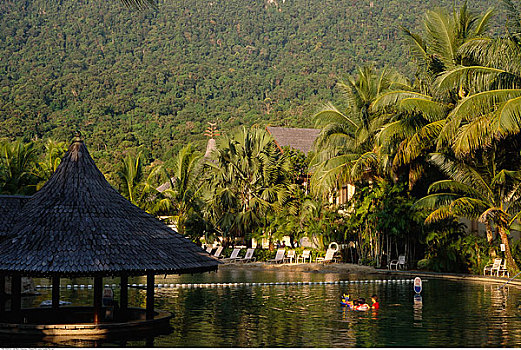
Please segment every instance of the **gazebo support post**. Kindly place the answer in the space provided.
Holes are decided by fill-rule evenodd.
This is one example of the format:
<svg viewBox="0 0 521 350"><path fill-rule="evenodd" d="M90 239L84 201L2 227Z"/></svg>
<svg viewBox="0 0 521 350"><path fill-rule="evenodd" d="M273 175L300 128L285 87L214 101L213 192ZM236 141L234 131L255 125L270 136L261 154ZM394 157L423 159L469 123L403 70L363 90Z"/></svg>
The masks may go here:
<svg viewBox="0 0 521 350"><path fill-rule="evenodd" d="M52 309L58 309L59 307L60 289L60 277L56 275L55 274L52 278Z"/></svg>
<svg viewBox="0 0 521 350"><path fill-rule="evenodd" d="M153 273L149 273L148 275L147 273L147 289L146 310L146 320L150 320L154 318L154 282L155 284L154 277L155 277Z"/></svg>
<svg viewBox="0 0 521 350"><path fill-rule="evenodd" d="M17 273L16 273L12 275L11 284L12 282L11 289L11 311L18 312L22 311L21 310L21 275Z"/></svg>
<svg viewBox="0 0 521 350"><path fill-rule="evenodd" d="M0 312L5 312L6 295L5 290L5 276L4 274L0 274Z"/></svg>
<svg viewBox="0 0 521 350"><path fill-rule="evenodd" d="M120 310L121 314L124 318L125 319L127 318L128 308L128 275L124 274L121 275L120 288Z"/></svg>
<svg viewBox="0 0 521 350"><path fill-rule="evenodd" d="M102 277L94 277L94 318L93 320L95 324L99 324L101 322L102 318L102 290L103 286L102 281Z"/></svg>

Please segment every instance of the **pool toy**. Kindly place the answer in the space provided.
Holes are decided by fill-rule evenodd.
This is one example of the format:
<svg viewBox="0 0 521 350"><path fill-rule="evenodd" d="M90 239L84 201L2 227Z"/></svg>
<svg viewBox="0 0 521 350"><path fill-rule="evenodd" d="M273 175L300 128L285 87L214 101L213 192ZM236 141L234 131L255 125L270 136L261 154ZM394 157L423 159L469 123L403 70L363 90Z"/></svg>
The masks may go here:
<svg viewBox="0 0 521 350"><path fill-rule="evenodd" d="M343 294L343 296L341 300L341 305L346 306L347 306L352 309L353 305L352 301L348 300L350 299L350 295Z"/></svg>

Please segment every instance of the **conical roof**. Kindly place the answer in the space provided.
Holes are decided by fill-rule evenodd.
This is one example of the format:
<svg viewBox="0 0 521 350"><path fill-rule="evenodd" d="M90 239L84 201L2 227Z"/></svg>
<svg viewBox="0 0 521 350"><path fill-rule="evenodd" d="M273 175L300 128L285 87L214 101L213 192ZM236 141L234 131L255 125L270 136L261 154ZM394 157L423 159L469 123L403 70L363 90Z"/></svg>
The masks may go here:
<svg viewBox="0 0 521 350"><path fill-rule="evenodd" d="M48 276L52 275L73 276L107 276L125 273L132 275L141 275L145 273L189 273L216 270L218 262L190 240L186 239L152 216L132 204L118 193L106 180L91 158L83 141L74 141L53 176L23 207L21 214L11 230L8 238L0 244L0 272L19 272L27 276Z"/></svg>

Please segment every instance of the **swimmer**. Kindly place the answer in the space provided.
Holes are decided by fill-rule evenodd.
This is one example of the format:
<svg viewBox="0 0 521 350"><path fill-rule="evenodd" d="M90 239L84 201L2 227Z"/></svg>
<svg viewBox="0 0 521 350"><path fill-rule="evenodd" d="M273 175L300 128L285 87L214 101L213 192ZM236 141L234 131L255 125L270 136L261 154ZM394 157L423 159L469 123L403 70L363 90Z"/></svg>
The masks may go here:
<svg viewBox="0 0 521 350"><path fill-rule="evenodd" d="M371 307L366 303L364 298L360 298L357 300L357 304L358 304L355 309L359 311L366 311Z"/></svg>
<svg viewBox="0 0 521 350"><path fill-rule="evenodd" d="M372 303L371 308L377 310L379 309L379 305L378 298L376 295L372 295L374 296L371 296L371 301Z"/></svg>

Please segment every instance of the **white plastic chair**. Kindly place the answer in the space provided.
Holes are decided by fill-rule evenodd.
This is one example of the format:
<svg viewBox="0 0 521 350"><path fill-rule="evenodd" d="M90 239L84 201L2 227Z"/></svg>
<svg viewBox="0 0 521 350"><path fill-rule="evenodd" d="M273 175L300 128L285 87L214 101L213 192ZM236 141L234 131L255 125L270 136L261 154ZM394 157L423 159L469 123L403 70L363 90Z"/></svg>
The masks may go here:
<svg viewBox="0 0 521 350"><path fill-rule="evenodd" d="M224 258L223 260L224 262L228 262L230 263L234 262L239 258L238 255L241 249L239 248L234 248L229 258Z"/></svg>
<svg viewBox="0 0 521 350"><path fill-rule="evenodd" d="M257 259L253 256L255 249L256 248L248 248L244 257L245 258L238 258L237 261L245 263L248 262L253 262Z"/></svg>
<svg viewBox="0 0 521 350"><path fill-rule="evenodd" d="M284 260L285 249L278 249L276 253L276 255L274 259L270 259L266 261L269 263L282 263Z"/></svg>
<svg viewBox="0 0 521 350"><path fill-rule="evenodd" d="M223 246L219 246L216 250L214 254L213 255L214 258L220 259L222 258L221 254L223 250Z"/></svg>
<svg viewBox="0 0 521 350"><path fill-rule="evenodd" d="M325 257L317 257L315 261L318 263L318 262L327 263L332 262L336 262L336 260L334 257L334 255L336 251L337 250L333 249L328 248L326 252L326 253Z"/></svg>
<svg viewBox="0 0 521 350"><path fill-rule="evenodd" d="M287 260L291 263L293 263L293 260L297 258L296 257L295 250L289 250L287 253L286 258L285 256L284 261L288 261Z"/></svg>
<svg viewBox="0 0 521 350"><path fill-rule="evenodd" d="M401 265L402 270L406 268L406 259L405 255L399 255L398 259L396 260L392 260L389 264L389 269L393 269L392 268L394 265L397 271Z"/></svg>
<svg viewBox="0 0 521 350"><path fill-rule="evenodd" d="M497 276L499 277L500 272L502 274L500 275L504 277L506 273L507 278L508 276L509 278L509 272L507 268L507 261L505 258L503 265L499 267L499 269L497 271Z"/></svg>
<svg viewBox="0 0 521 350"><path fill-rule="evenodd" d="M483 274L486 275L488 271L491 276L495 274L499 276L499 271L501 267L502 259L500 258L495 258L493 264L486 265L484 268Z"/></svg>
<svg viewBox="0 0 521 350"><path fill-rule="evenodd" d="M301 259L303 263L305 263L307 258L311 263L311 251L309 250L304 250L301 255L297 257L297 264Z"/></svg>

